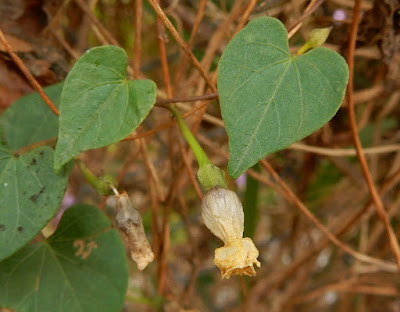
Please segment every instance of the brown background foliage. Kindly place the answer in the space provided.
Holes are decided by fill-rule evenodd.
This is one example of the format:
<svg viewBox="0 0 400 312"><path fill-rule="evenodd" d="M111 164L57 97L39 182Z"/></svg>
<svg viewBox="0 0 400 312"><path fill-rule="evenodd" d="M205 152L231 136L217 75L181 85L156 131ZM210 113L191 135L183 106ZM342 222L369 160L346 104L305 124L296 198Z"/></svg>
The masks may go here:
<svg viewBox="0 0 400 312"><path fill-rule="evenodd" d="M124 47L130 58L129 75L133 78L151 78L158 84L159 99L177 99L179 108L187 116L186 120L214 163L225 169L228 156L228 142L214 92L219 57L232 36L250 19L265 15L279 18L291 32L290 44L295 53L313 28L334 26L326 46L342 54L354 70L353 80L340 110L330 123L301 142L263 160L259 170L247 170L247 181L258 183L256 213L247 216L255 219L254 240L260 251L261 267L254 278L235 277L222 281L213 261L214 249L222 244L205 229L199 214L201 191L195 178L197 168L193 156L178 132L167 110L156 106L139 129L126 140L110 147L83 153L80 159L97 174L112 174L142 213L156 259L144 272L138 272L133 263L124 311L392 311L400 311L399 255L395 237L399 235L399 207L400 151L399 138L400 0L327 0L323 1L287 0L246 1L242 0L174 0L161 2L162 13L157 15L146 0L0 0L0 28L14 51L42 87L62 81L76 59L89 48L97 45L112 44ZM4 111L14 100L34 90L0 42L0 109ZM64 205L79 202L93 203L108 212L114 199L97 196L76 168L71 177ZM203 75L183 50L184 41L200 62ZM242 180L228 182L243 198L246 185ZM178 36L184 39L181 43L165 29L166 17L172 22ZM317 228L323 225L332 233L330 239ZM354 132L359 134L363 148L357 147ZM366 156L366 162L356 155L356 149ZM360 24L356 19L360 12Z"/></svg>

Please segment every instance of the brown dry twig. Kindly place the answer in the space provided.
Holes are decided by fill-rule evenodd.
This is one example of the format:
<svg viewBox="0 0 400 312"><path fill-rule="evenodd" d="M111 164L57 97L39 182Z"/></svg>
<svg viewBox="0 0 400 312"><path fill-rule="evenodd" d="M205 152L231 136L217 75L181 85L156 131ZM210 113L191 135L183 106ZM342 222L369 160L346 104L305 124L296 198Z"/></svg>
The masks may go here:
<svg viewBox="0 0 400 312"><path fill-rule="evenodd" d="M354 149L348 148L350 149L337 149L322 147L307 145L303 143L297 142L299 143L295 143L288 147L290 149L303 151L326 156L336 157L353 156L357 156L357 151ZM389 153L398 152L400 151L400 144L388 144L386 145L376 146L367 148L363 148L364 154L369 155Z"/></svg>
<svg viewBox="0 0 400 312"><path fill-rule="evenodd" d="M157 99L156 102L156 104L166 104L184 102L193 102L201 100L216 99L218 98L218 93L216 92L207 94L204 95L196 96L180 98L161 99Z"/></svg>
<svg viewBox="0 0 400 312"><path fill-rule="evenodd" d="M59 112L57 108L52 101L46 94L41 86L27 68L22 61L14 52L11 46L8 42L2 30L0 28L0 41L2 42L6 49L8 54L10 55L14 62L23 73L28 80L32 86L39 94L48 107L52 110L55 115L59 116Z"/></svg>
<svg viewBox="0 0 400 312"><path fill-rule="evenodd" d="M376 208L377 214L381 219L385 226L392 252L396 259L399 270L400 270L400 249L399 244L381 199L377 191L368 166L361 144L358 134L357 125L355 114L353 95L354 64L354 53L357 36L358 27L361 11L361 0L355 0L353 11L353 20L350 33L348 54L347 61L349 69L349 82L347 87L347 91L348 113L352 135L358 158L366 181Z"/></svg>
<svg viewBox="0 0 400 312"><path fill-rule="evenodd" d="M80 0L74 0L77 5L82 9L89 18L93 24L97 27L106 40L112 44L117 46L121 46L119 44L111 34L100 22L94 14L90 8L84 1Z"/></svg>
<svg viewBox="0 0 400 312"><path fill-rule="evenodd" d="M218 91L217 90L214 84L209 77L197 59L189 48L185 42L181 37L167 17L156 0L147 0L152 7L165 26L171 34L176 41L180 47L189 58L192 63L196 68L207 83L210 89L214 92Z"/></svg>
<svg viewBox="0 0 400 312"><path fill-rule="evenodd" d="M292 38L295 33L300 29L303 23L304 19L311 15L324 1L325 0L312 0L310 2L305 10L304 14L294 23L288 27L288 39Z"/></svg>
<svg viewBox="0 0 400 312"><path fill-rule="evenodd" d="M373 264L382 267L391 269L393 267L392 263L371 257L356 251L343 243L313 215L310 211L293 192L290 188L280 177L277 173L267 161L264 159L259 162L268 171L281 187L285 192L287 199L294 203L307 218L322 232L328 237L330 241L344 251L350 254L355 258L361 261Z"/></svg>
<svg viewBox="0 0 400 312"><path fill-rule="evenodd" d="M142 0L135 0L135 26L134 43L135 41L134 48L134 63L133 68L135 80L139 78L141 62L142 40L142 17L143 13L142 6Z"/></svg>
<svg viewBox="0 0 400 312"><path fill-rule="evenodd" d="M168 271L167 261L170 245L169 220L170 204L165 207L162 224L161 249L158 266L158 291L162 294L164 294L166 290L166 283ZM165 44L164 32L164 28L161 17L157 14L157 25L159 53L161 64L162 73L164 85L166 90L166 95L172 99L173 95L170 79L168 62ZM159 5L158 1L154 2Z"/></svg>

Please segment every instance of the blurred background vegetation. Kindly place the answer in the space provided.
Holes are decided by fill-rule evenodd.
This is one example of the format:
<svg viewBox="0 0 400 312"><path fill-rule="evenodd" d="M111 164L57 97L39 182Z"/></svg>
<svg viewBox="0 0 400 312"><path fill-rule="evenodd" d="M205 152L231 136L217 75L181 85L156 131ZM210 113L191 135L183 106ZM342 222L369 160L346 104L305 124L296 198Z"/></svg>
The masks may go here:
<svg viewBox="0 0 400 312"><path fill-rule="evenodd" d="M333 244L288 199L287 192L263 166L257 165L236 181L230 180L230 187L238 192L245 207L245 235L253 238L260 251L261 266L256 277L233 277L228 280L221 280L220 272L213 263L214 249L222 245L204 226L200 214L201 191L195 179L196 163L167 110L156 106L142 125L129 139L106 148L85 152L81 158L96 175L110 174L119 181L118 189L128 191L132 201L141 212L156 258L144 271L138 271L130 260L130 278L124 311L378 311L400 311L400 281L383 223L377 215L354 149L345 100L340 110L331 122L299 143L267 157L268 161L310 211L346 244L361 253L386 261L387 265L360 262ZM76 59L90 47L107 44L123 46L130 58L130 76L136 78L151 78L157 83L160 98L183 99L177 105L187 116L186 120L214 163L225 169L228 157L228 142L216 98L185 102L186 98L211 93L201 76L145 0L0 0L0 26L15 51L43 87L63 80ZM365 0L361 2L362 17L358 32L355 59L354 101L359 132L371 173L390 218L394 233L399 234L400 134L399 130L400 102L400 0ZM303 0L197 0L164 0L160 5L180 35L188 44L209 76L215 83L219 58L229 40L248 20L265 15L279 18L293 34L290 43L293 54L303 44L312 28L334 26L326 45L346 57L354 0L307 1ZM4 111L14 101L32 89L0 44L0 110ZM90 203L110 212L114 205L113 198L99 197L75 167L61 210L75 203ZM163 56L168 60L168 66L161 66Z"/></svg>

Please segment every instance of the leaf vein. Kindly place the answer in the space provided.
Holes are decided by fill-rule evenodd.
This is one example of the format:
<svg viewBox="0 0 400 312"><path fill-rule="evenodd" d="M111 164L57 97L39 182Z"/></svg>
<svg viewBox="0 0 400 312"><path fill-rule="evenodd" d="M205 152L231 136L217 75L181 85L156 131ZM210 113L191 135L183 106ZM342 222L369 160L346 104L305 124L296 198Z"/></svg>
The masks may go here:
<svg viewBox="0 0 400 312"><path fill-rule="evenodd" d="M281 52L287 56L290 57L290 53L287 51L283 49L278 46L274 45L270 43L259 41L248 41L247 44L253 44L267 46L273 47L275 49Z"/></svg>
<svg viewBox="0 0 400 312"><path fill-rule="evenodd" d="M84 125L81 130L69 143L68 146L68 148L72 148L81 136L85 133L87 128L92 124L99 112L107 106L111 100L113 96L121 86L121 84L114 89L106 99L95 111L90 118Z"/></svg>
<svg viewBox="0 0 400 312"><path fill-rule="evenodd" d="M250 147L253 143L253 142L257 135L263 121L266 113L271 103L274 99L274 97L281 84L282 80L288 69L290 63L288 62L280 77L272 94L270 99L267 103L262 115L259 120L256 126L249 139L249 141L239 160L237 164L236 169L233 173L234 177L236 173L243 162L246 158L249 151Z"/></svg>
<svg viewBox="0 0 400 312"><path fill-rule="evenodd" d="M271 68L277 65L279 65L288 61L289 60L285 59L272 64L267 65L264 67L263 67L257 71L254 72L245 80L238 86L233 90L231 94L227 100L227 102L229 102L238 89L239 89L244 85L255 75L261 72Z"/></svg>
<svg viewBox="0 0 400 312"><path fill-rule="evenodd" d="M302 89L300 77L297 66L295 62L293 62L293 65L295 69L298 85L300 93L300 106L301 110L300 117L300 121L297 132L299 132L301 129L303 125L304 119L304 102L303 89Z"/></svg>

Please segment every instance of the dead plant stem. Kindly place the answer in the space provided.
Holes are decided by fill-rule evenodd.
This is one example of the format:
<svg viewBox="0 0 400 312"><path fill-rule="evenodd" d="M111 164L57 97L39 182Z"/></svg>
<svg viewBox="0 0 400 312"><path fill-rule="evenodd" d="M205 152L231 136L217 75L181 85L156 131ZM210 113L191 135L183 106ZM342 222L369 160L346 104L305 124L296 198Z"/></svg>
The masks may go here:
<svg viewBox="0 0 400 312"><path fill-rule="evenodd" d="M32 86L39 94L48 107L52 110L55 115L59 116L59 112L57 108L53 102L47 95L44 91L40 84L38 82L30 72L29 70L24 64L20 58L14 53L13 49L6 39L4 34L2 30L0 28L0 40L4 45L6 49L7 52L13 60L14 62L23 73L28 80Z"/></svg>
<svg viewBox="0 0 400 312"><path fill-rule="evenodd" d="M251 13L254 9L256 5L259 0L250 0L247 5L238 24L237 25L235 30L234 33L235 34L241 30L247 22L249 17Z"/></svg>
<svg viewBox="0 0 400 312"><path fill-rule="evenodd" d="M183 51L189 58L192 63L196 68L207 83L208 87L214 92L218 92L215 86L197 59L177 31L163 11L159 5L156 0L148 0L149 3L170 33L175 40Z"/></svg>
<svg viewBox="0 0 400 312"><path fill-rule="evenodd" d="M296 205L300 210L320 231L326 235L328 239L338 247L344 251L348 253L358 260L361 261L377 265L386 266L389 264L385 261L371 257L354 250L342 242L327 228L319 221L301 201L294 193L290 188L280 177L277 173L268 162L264 158L260 162L263 167L268 171L277 182L280 186L285 192L286 198Z"/></svg>
<svg viewBox="0 0 400 312"><path fill-rule="evenodd" d="M325 0L312 0L310 2L305 10L304 14L294 23L288 27L288 37L289 39L292 38L295 33L299 30L302 25L305 18L306 18L314 12L324 1Z"/></svg>
<svg viewBox="0 0 400 312"><path fill-rule="evenodd" d="M167 272L168 268L167 263L169 248L170 237L169 234L169 220L170 206L171 205L167 204L163 212L162 231L162 249L160 255L158 270L158 289L159 293L164 294L166 290L165 288L166 284L167 276ZM166 95L171 98L173 97L172 87L171 87L169 71L167 55L165 45L165 31L161 16L157 14L157 31L159 47L159 52L162 71L163 80L166 91ZM155 2L159 7L159 0L156 0ZM173 161L172 157L170 161Z"/></svg>
<svg viewBox="0 0 400 312"><path fill-rule="evenodd" d="M207 0L200 0L199 3L196 16L195 21L192 28L190 37L187 45L190 50L193 48L196 36L202 20L203 19ZM185 56L181 58L181 61L177 68L175 76L175 82L178 86L183 73L184 73L187 66L187 63L188 59L186 55Z"/></svg>
<svg viewBox="0 0 400 312"><path fill-rule="evenodd" d="M98 29L105 38L107 41L116 46L119 46L119 44L111 34L102 24L97 18L94 14L89 6L82 0L75 0L75 2L88 17L91 21Z"/></svg>
<svg viewBox="0 0 400 312"><path fill-rule="evenodd" d="M141 64L142 38L142 14L143 16L142 7L142 0L135 0L135 23L134 44L134 60L133 65L134 77L135 79L139 79L140 69Z"/></svg>
<svg viewBox="0 0 400 312"><path fill-rule="evenodd" d="M15 156L21 155L26 153L32 150L42 146L53 145L57 142L57 139L55 138L51 138L49 139L33 143L29 145L23 147L15 152L14 153Z"/></svg>
<svg viewBox="0 0 400 312"><path fill-rule="evenodd" d="M397 238L392 227L391 228L390 220L385 210L381 199L377 191L368 166L361 144L358 134L354 105L353 96L354 63L354 57L355 45L357 37L358 26L360 18L361 8L361 0L355 0L353 11L353 19L350 34L347 61L349 68L349 82L347 87L347 91L348 113L352 135L358 157L362 170L364 176L371 194L376 210L377 214L381 219L385 226L389 240L390 247L395 258L397 265L400 271L400 250Z"/></svg>
<svg viewBox="0 0 400 312"><path fill-rule="evenodd" d="M166 104L182 102L193 102L201 100L217 99L218 97L218 93L214 92L215 93L209 93L204 95L187 97L178 98L162 99L158 99L156 100L156 104Z"/></svg>

